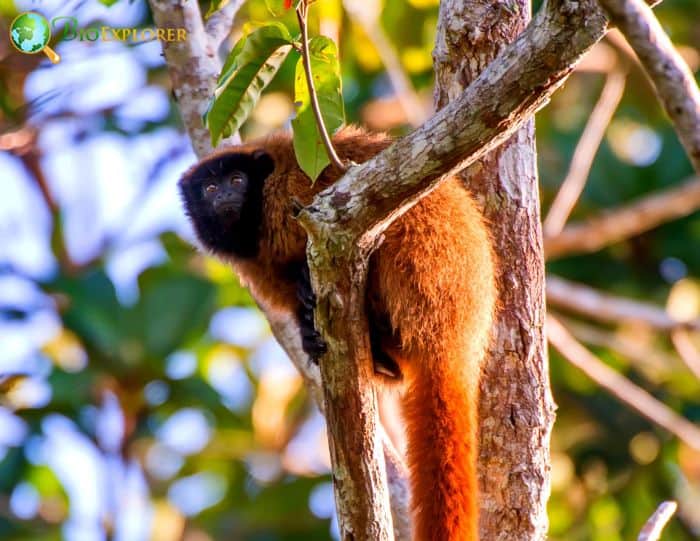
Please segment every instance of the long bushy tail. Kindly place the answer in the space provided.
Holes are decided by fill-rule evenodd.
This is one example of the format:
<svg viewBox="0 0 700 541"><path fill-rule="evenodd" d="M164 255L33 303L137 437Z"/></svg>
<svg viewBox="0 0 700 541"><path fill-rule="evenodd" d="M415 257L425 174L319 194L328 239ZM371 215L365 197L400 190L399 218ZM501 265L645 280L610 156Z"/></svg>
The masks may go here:
<svg viewBox="0 0 700 541"><path fill-rule="evenodd" d="M467 366L461 353L438 354L429 364L422 362L412 368L407 391L403 399L403 407L407 430L414 524L413 541L478 541L478 485L476 477L477 434L477 412L478 374L471 373L479 370Z"/></svg>

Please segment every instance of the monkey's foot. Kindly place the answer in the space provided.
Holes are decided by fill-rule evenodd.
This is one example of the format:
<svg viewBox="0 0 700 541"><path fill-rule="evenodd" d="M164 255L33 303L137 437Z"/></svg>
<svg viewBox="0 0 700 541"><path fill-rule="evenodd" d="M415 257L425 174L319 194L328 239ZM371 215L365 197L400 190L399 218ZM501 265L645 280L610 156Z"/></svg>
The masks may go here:
<svg viewBox="0 0 700 541"><path fill-rule="evenodd" d="M374 369L375 373L389 379L399 381L402 379L402 373L400 368L396 362L393 359L383 352L373 352Z"/></svg>

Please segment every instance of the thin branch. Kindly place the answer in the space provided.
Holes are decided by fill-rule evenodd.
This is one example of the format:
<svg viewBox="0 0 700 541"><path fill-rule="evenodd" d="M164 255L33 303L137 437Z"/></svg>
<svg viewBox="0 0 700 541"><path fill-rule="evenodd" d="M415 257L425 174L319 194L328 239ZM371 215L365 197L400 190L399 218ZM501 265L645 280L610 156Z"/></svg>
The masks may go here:
<svg viewBox="0 0 700 541"><path fill-rule="evenodd" d="M677 365L677 357L662 350L614 332L604 330L600 328L555 314L556 318L565 325L576 338L584 343L607 348L617 352L636 364L643 366L661 366L670 368ZM693 343L689 331L681 327L670 331L671 340L678 355L694 375L700 379L700 353Z"/></svg>
<svg viewBox="0 0 700 541"><path fill-rule="evenodd" d="M58 264L63 271L70 275L75 274L83 267L74 261L69 252L63 232L63 223L60 205L52 193L41 163L40 151L36 138L37 134L33 131L33 138L30 142L15 153L20 159L38 190L52 219L51 242Z"/></svg>
<svg viewBox="0 0 700 541"><path fill-rule="evenodd" d="M655 87L658 97L671 120L696 172L700 173L700 91L691 71L674 46L649 7L640 0L600 0L601 5L609 12L613 21L623 33L636 53Z"/></svg>
<svg viewBox="0 0 700 541"><path fill-rule="evenodd" d="M331 161L339 170L344 171L347 169L338 156L333 145L323 119L313 79L309 46L308 28L307 21L308 9L307 0L302 0L297 8L296 13L301 33L302 56L302 60L313 113L316 121L317 127L328 156Z"/></svg>
<svg viewBox="0 0 700 541"><path fill-rule="evenodd" d="M646 303L603 293L588 286L571 282L559 277L548 275L546 291L548 303L588 317L594 320L611 323L618 323L626 321L643 323L660 330L667 331L678 328L700 329L700 320L686 321L680 321L673 318L662 308Z"/></svg>
<svg viewBox="0 0 700 541"><path fill-rule="evenodd" d="M607 43L607 39L613 31L610 31L606 36L606 40L597 43L582 60L576 67L576 72L581 73L597 73L607 75L620 68L620 56L614 47Z"/></svg>
<svg viewBox="0 0 700 541"><path fill-rule="evenodd" d="M410 509L410 492L408 484L408 472L401 455L394 446L388 434L380 427L384 449L384 459L386 467L387 482L391 504L392 521L394 533L394 541L412 541L412 529Z"/></svg>
<svg viewBox="0 0 700 541"><path fill-rule="evenodd" d="M549 340L552 345L561 355L622 402L630 406L647 419L672 433L685 443L696 450L700 450L700 428L676 413L649 393L626 378L608 366L577 341L556 318L550 315L547 318L547 331Z"/></svg>
<svg viewBox="0 0 700 541"><path fill-rule="evenodd" d="M617 208L583 222L567 226L562 232L554 236L545 237L545 254L548 259L552 259L578 253L589 253L648 231L664 223L687 216L700 209L700 178L694 177L680 186L642 198L628 205Z"/></svg>
<svg viewBox="0 0 700 541"><path fill-rule="evenodd" d="M624 92L626 75L622 70L614 69L607 77L599 99L590 116L573 155L567 175L551 206L543 224L543 234L550 236L560 233L584 188L596 155L605 133Z"/></svg>
<svg viewBox="0 0 700 541"><path fill-rule="evenodd" d="M345 9L355 21L359 24L375 46L385 68L397 98L410 124L415 127L419 126L427 118L426 109L421 102L403 68L396 52L379 22L379 16L381 9L377 2L358 2L354 0L344 0L343 5Z"/></svg>
<svg viewBox="0 0 700 541"><path fill-rule="evenodd" d="M660 538L664 528L677 510L677 503L674 501L665 501L660 504L654 514L649 518L640 532L638 537L638 541L658 541Z"/></svg>
<svg viewBox="0 0 700 541"><path fill-rule="evenodd" d="M616 28L612 28L606 36L606 41L612 45L617 52L625 57L629 61L639 68L643 69L639 58L620 31Z"/></svg>
<svg viewBox="0 0 700 541"><path fill-rule="evenodd" d="M687 366L693 373L696 377L700 379L700 352L693 342L689 329L679 328L671 331L671 340L674 347L681 358Z"/></svg>
<svg viewBox="0 0 700 541"><path fill-rule="evenodd" d="M243 3L243 0L229 0L225 5L214 13L206 20L205 27L205 32L209 40L211 47L216 51L230 34L233 24L235 16Z"/></svg>
<svg viewBox="0 0 700 541"><path fill-rule="evenodd" d="M641 367L656 366L669 367L669 369L677 365L677 357L660 348L655 347L642 341L637 340L630 336L614 331L606 330L597 326L569 318L556 313L555 317L580 341L584 343L613 350Z"/></svg>

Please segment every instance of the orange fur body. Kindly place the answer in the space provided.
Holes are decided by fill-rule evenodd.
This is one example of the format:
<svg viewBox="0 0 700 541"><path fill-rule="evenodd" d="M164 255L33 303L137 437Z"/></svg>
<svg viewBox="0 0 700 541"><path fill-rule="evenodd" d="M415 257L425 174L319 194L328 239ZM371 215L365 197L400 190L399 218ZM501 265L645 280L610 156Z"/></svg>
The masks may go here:
<svg viewBox="0 0 700 541"><path fill-rule="evenodd" d="M384 241L372 256L369 269L367 306L370 327L377 318L388 323L391 331L381 339L384 351L398 364L403 375L402 412L406 423L415 541L477 541L478 491L476 476L478 383L481 363L488 342L496 298L494 259L490 240L479 209L458 179L451 177L387 228ZM271 309L292 310L295 304L295 284L284 274L286 266L305 259L306 234L293 217L293 200L309 205L315 194L339 178L340 172L330 166L313 186L297 165L289 135L276 135L264 140L220 152L247 152L262 148L274 159L275 168L263 187L263 216L259 255L252 260L231 261L243 281ZM389 137L349 128L337 135L333 141L341 158L361 163L391 144Z"/></svg>

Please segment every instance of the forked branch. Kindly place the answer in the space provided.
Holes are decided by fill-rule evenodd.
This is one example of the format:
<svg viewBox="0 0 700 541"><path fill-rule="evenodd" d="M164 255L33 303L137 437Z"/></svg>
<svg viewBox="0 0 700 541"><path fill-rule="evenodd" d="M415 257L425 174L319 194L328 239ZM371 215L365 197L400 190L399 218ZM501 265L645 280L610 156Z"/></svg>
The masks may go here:
<svg viewBox="0 0 700 541"><path fill-rule="evenodd" d="M187 0L149 0L154 20L158 27L167 28L185 28L187 32L187 40L181 41L161 42L173 90L184 125L189 135L194 151L200 158L212 151L209 132L204 126L202 117L214 92L217 78L221 69L221 64L213 46L206 33L198 2ZM225 140L221 144L234 144L240 141L237 133ZM229 8L228 14L233 17L233 9Z"/></svg>

